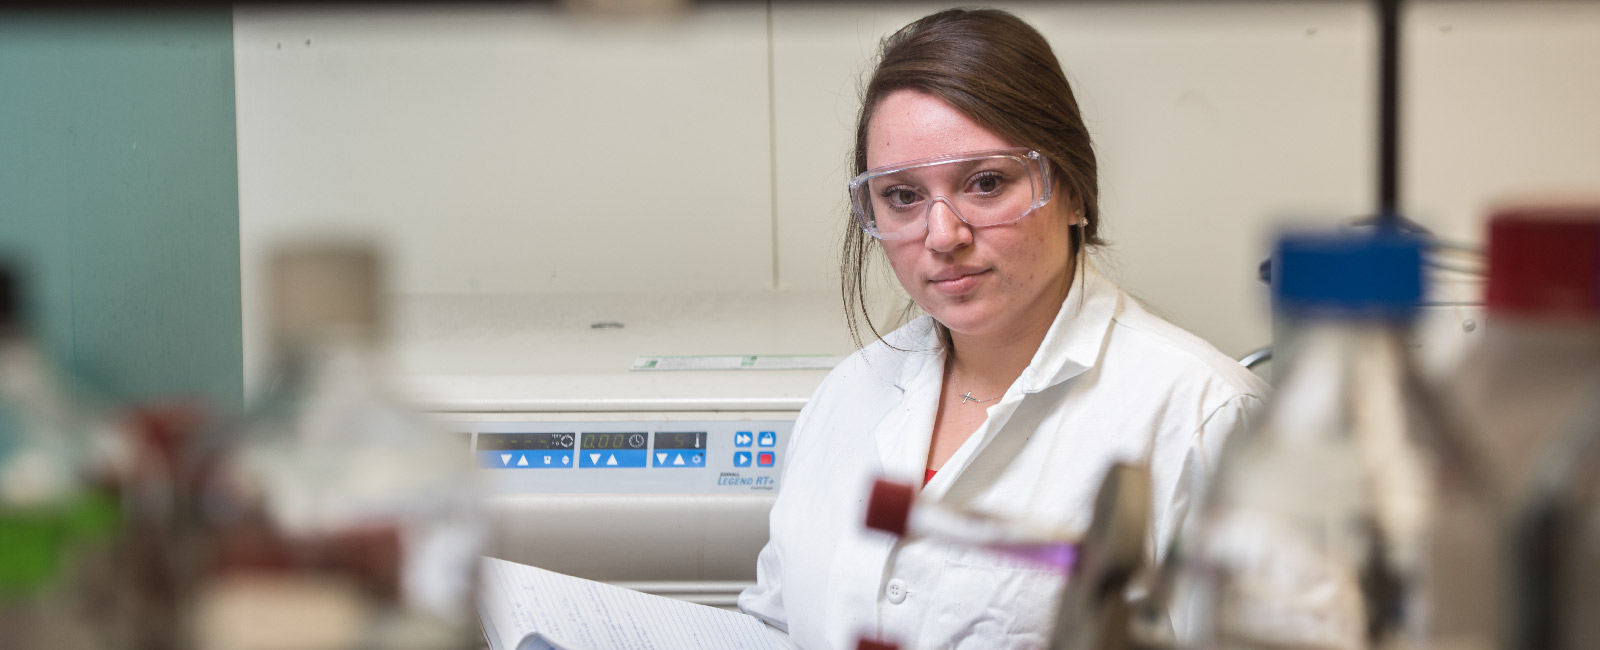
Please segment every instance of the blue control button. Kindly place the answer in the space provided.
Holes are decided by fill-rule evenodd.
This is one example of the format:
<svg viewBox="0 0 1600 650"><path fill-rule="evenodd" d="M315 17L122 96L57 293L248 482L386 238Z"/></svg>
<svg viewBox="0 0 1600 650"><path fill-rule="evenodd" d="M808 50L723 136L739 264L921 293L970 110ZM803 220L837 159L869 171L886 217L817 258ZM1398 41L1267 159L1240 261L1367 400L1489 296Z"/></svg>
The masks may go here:
<svg viewBox="0 0 1600 650"><path fill-rule="evenodd" d="M565 450L482 450L477 453L479 467L490 469L543 469L570 468L573 464L572 452Z"/></svg>
<svg viewBox="0 0 1600 650"><path fill-rule="evenodd" d="M753 434L749 431L740 431L735 433L735 447L748 447L752 446L753 440Z"/></svg>
<svg viewBox="0 0 1600 650"><path fill-rule="evenodd" d="M693 468L705 466L705 450L659 450L654 453L654 467L688 467Z"/></svg>
<svg viewBox="0 0 1600 650"><path fill-rule="evenodd" d="M751 453L749 452L740 451L734 453L734 465L737 467L749 467L751 464Z"/></svg>
<svg viewBox="0 0 1600 650"><path fill-rule="evenodd" d="M585 468L617 468L622 467L639 468L646 467L648 458L646 450L640 449L629 449L627 450L582 450L578 452L579 460L579 466Z"/></svg>
<svg viewBox="0 0 1600 650"><path fill-rule="evenodd" d="M776 444L776 434L772 431L762 431L759 435L759 446L764 447L774 447Z"/></svg>

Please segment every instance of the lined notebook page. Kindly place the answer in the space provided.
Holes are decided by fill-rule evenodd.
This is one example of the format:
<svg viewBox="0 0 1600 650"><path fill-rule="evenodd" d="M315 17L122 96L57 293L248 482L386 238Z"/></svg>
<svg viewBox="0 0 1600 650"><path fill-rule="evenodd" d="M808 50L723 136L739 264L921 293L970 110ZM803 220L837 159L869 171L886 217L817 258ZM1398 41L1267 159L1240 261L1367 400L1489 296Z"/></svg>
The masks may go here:
<svg viewBox="0 0 1600 650"><path fill-rule="evenodd" d="M643 593L498 559L482 558L480 618L492 650L701 650L712 647L739 650L766 650L783 648L760 621L748 615Z"/></svg>

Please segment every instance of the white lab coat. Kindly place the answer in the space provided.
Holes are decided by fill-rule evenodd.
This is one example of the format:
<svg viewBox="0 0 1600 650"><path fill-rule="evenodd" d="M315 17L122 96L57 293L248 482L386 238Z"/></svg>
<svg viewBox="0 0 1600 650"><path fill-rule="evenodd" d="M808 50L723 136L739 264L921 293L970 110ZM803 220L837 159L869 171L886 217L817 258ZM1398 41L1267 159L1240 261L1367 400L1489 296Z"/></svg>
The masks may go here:
<svg viewBox="0 0 1600 650"><path fill-rule="evenodd" d="M870 482L878 477L921 483L942 379L943 358L930 318L922 317L885 337L902 352L878 342L849 357L829 374L797 419L770 524L771 539L758 558L758 583L741 594L738 606L788 634L790 642L805 650L851 650L863 635L895 642L904 650L943 648L1042 648L1047 643L1063 581L1059 575L981 550L928 541L904 542L862 526ZM1153 482L1152 559L1181 524L1208 477L1224 438L1260 407L1267 388L1263 382L1200 339L1152 315L1090 266L1085 265L1030 365L997 403L987 407L987 419L925 487L923 495L992 513L1081 530L1088 525L1099 482L1112 461L1148 462Z"/></svg>

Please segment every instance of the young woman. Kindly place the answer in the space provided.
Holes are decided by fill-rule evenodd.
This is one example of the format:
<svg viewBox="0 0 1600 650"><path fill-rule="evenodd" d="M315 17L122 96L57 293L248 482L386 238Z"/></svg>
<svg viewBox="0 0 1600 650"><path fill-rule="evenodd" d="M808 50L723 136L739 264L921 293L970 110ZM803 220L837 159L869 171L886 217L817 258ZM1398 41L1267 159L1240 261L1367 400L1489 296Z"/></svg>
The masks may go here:
<svg viewBox="0 0 1600 650"><path fill-rule="evenodd" d="M920 19L887 38L864 96L856 134L852 209L842 271L846 302L875 335L861 295L866 262L881 250L905 291L925 315L864 347L828 375L796 422L767 546L760 555L757 585L741 594L740 607L786 633L799 648L851 648L861 635L896 641L903 649L1044 647L1063 580L1059 575L979 550L926 541L906 542L863 529L864 501L873 478L925 482L924 495L999 515L1072 528L1086 528L1099 482L1115 460L1148 464L1153 482L1152 559L1182 525L1224 438L1260 407L1265 385L1207 343L1150 314L1089 264L1083 250L1100 243L1095 157L1071 90L1048 44L1038 32L1008 12L953 9Z"/></svg>

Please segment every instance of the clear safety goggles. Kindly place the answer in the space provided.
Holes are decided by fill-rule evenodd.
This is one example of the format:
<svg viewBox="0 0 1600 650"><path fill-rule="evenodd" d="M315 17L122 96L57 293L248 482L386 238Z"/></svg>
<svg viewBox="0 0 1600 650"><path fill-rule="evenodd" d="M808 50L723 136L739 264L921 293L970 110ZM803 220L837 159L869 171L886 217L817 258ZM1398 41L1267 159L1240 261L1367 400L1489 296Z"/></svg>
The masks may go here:
<svg viewBox="0 0 1600 650"><path fill-rule="evenodd" d="M1024 148L1015 148L954 154L896 164L869 170L849 182L852 211L868 234L884 241L922 237L927 231L927 218L933 205L941 202L962 221L975 227L994 226L1014 222L1048 203L1052 194L1048 163L1040 153Z"/></svg>

